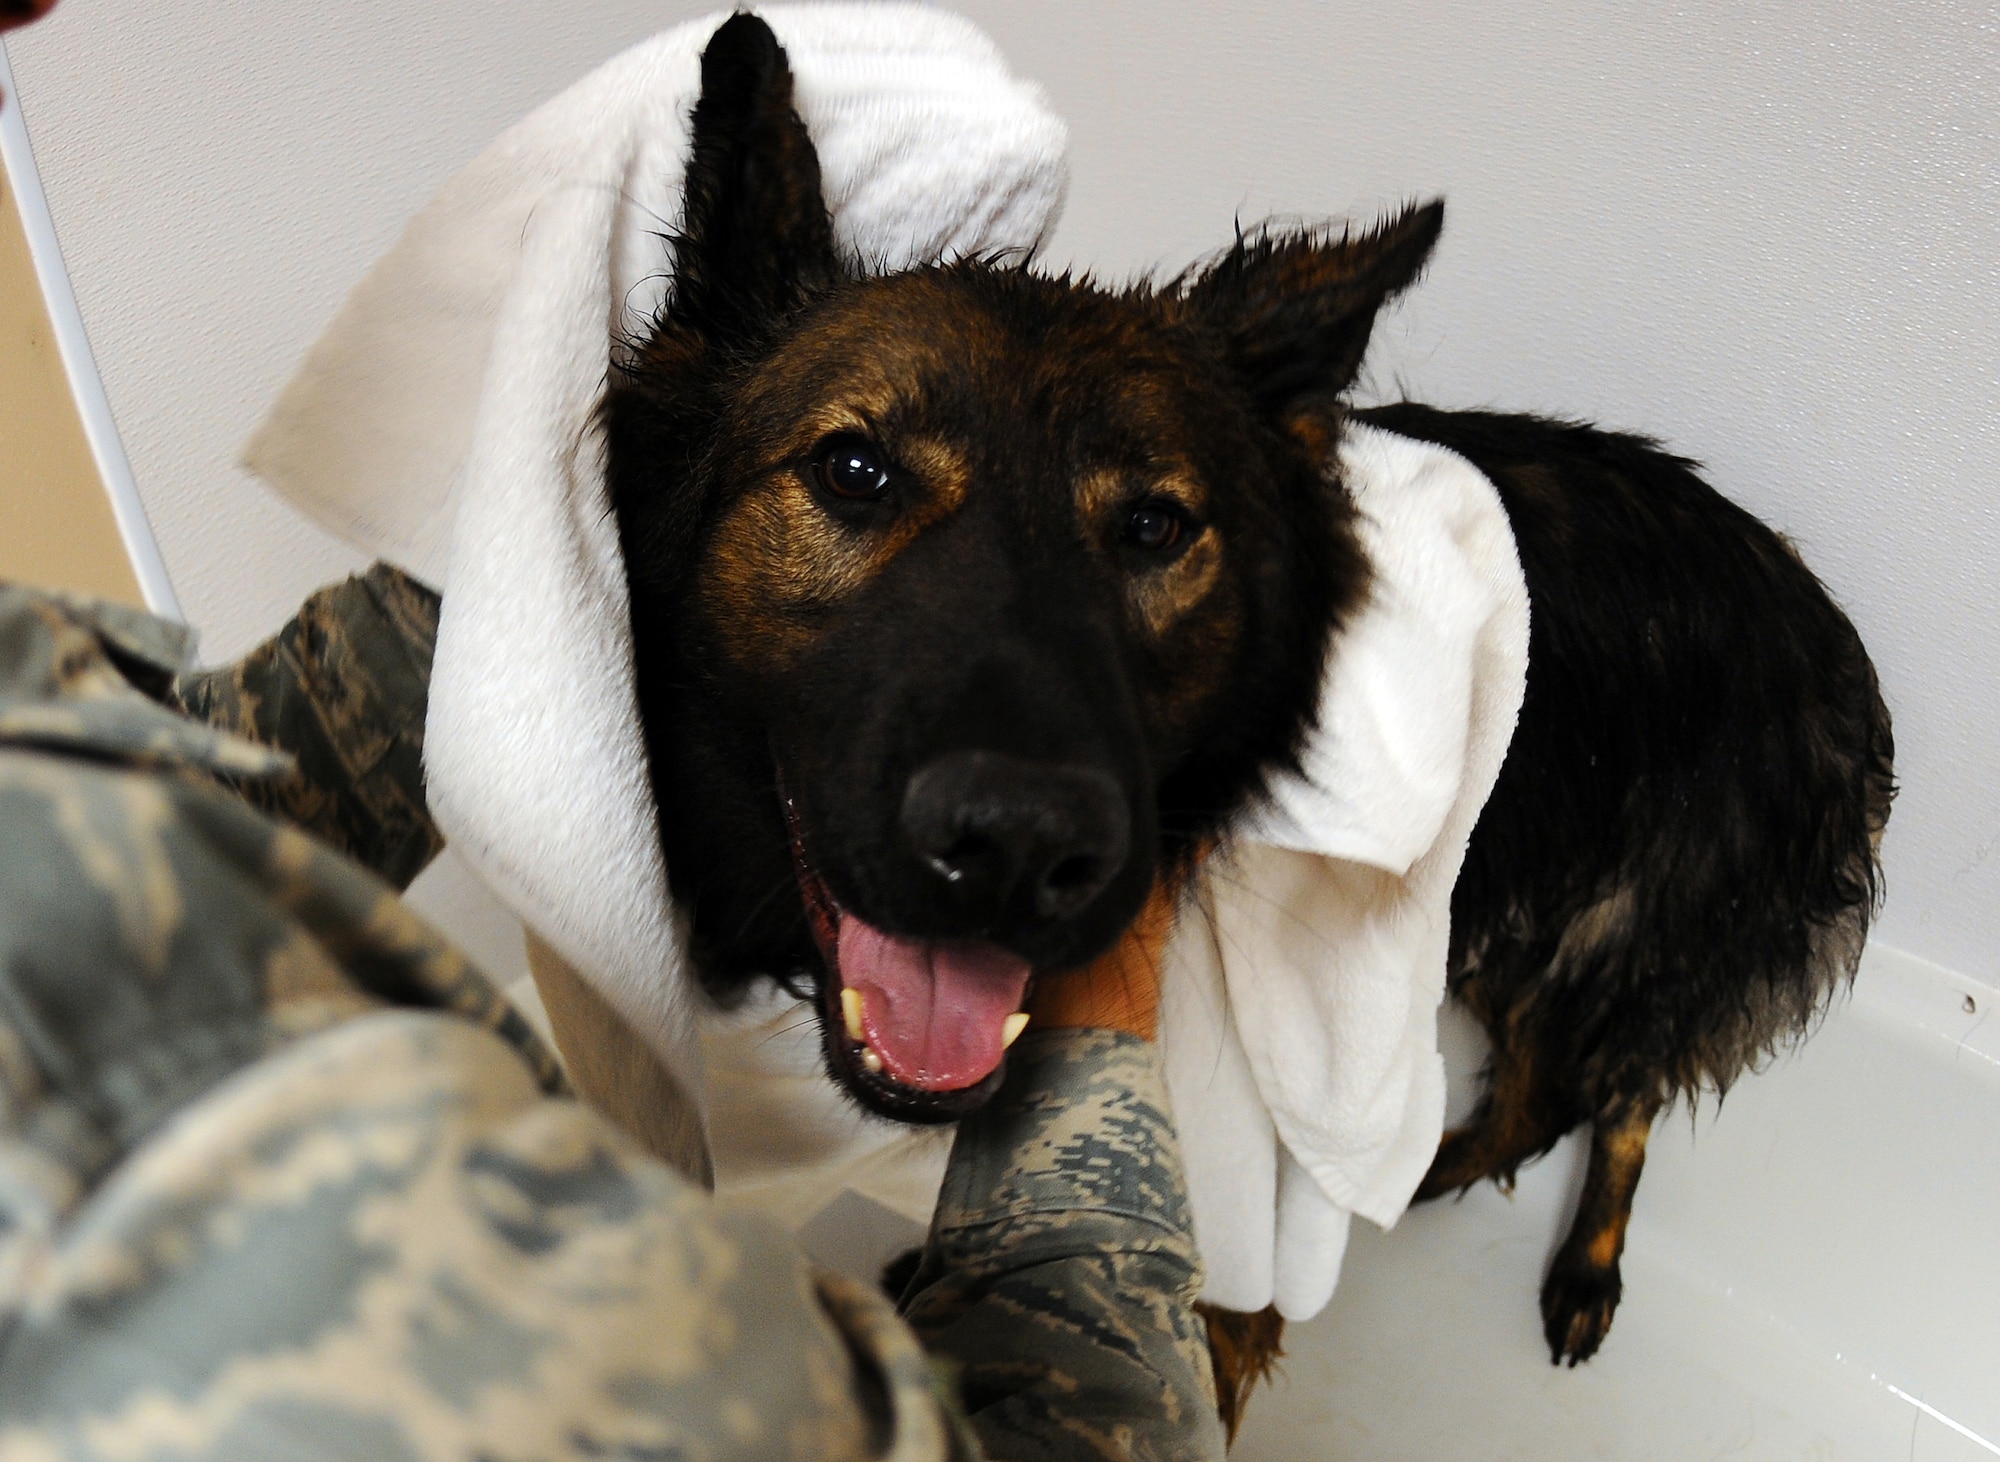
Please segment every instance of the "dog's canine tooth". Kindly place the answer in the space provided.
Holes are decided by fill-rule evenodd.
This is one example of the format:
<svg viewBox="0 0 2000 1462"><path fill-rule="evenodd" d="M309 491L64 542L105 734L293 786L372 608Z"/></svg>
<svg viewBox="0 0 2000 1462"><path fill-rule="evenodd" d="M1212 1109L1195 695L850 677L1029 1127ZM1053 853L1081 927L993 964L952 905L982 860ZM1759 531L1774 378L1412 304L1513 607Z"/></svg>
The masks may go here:
<svg viewBox="0 0 2000 1462"><path fill-rule="evenodd" d="M840 997L845 1029L850 1038L858 1042L865 1040L862 1022L865 1005L865 996L860 990L850 987L842 987Z"/></svg>
<svg viewBox="0 0 2000 1462"><path fill-rule="evenodd" d="M1028 1025L1031 1017L1025 1012L1017 1012L1007 1017L1003 1025L1003 1049L1012 1045L1019 1037Z"/></svg>
<svg viewBox="0 0 2000 1462"><path fill-rule="evenodd" d="M862 1050L861 1058L863 1066L871 1073L880 1073L883 1069L884 1063L882 1058L872 1047L864 1046Z"/></svg>

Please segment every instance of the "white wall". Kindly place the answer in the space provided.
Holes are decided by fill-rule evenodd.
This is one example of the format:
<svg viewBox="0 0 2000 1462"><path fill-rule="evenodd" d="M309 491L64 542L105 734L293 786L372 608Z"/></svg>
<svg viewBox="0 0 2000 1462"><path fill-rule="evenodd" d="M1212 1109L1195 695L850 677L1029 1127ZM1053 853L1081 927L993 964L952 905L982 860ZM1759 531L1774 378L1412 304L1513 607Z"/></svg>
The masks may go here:
<svg viewBox="0 0 2000 1462"><path fill-rule="evenodd" d="M1235 4L969 0L1021 72L1045 82L1074 128L1075 185L1051 255L1114 275L1181 263L1227 240L1233 218L1371 211L1405 197L1445 193L1452 208L1437 267L1383 335L1374 384L1442 402L1562 411L1659 434L1708 464L1716 484L1794 536L1862 628L1896 714L1903 793L1888 837L1887 941L1992 982L2000 975L2000 507L2000 18L1984 3L1613 5L1567 0L1401 6L1283 0ZM348 287L436 183L508 121L629 39L708 7L616 0L533 7L449 1L325 7L246 0L72 0L11 50L83 311L182 598L218 657L240 649L349 558L233 469L235 445Z"/></svg>

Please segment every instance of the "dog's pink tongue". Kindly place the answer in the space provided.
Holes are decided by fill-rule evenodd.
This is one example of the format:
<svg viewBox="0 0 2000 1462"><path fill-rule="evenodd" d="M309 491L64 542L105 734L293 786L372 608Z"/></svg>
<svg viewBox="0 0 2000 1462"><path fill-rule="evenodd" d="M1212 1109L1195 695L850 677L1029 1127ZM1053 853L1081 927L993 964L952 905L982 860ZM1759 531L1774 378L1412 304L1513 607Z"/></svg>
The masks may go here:
<svg viewBox="0 0 2000 1462"><path fill-rule="evenodd" d="M977 1084L998 1066L1004 1050L1004 1022L1020 1007L1031 971L1027 962L990 944L937 944L898 938L845 913L840 919L838 954L841 981L864 996L863 1030L891 1076L906 1085L927 1090L957 1090Z"/></svg>

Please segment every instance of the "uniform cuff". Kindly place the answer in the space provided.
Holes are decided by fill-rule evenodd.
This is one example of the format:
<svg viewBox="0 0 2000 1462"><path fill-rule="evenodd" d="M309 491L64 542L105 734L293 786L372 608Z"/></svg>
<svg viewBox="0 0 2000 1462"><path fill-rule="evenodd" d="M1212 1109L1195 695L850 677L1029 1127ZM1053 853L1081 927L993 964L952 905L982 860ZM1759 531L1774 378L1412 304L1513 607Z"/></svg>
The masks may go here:
<svg viewBox="0 0 2000 1462"><path fill-rule="evenodd" d="M1007 1229L1017 1263L1023 1246L1048 1251L1038 1257L1103 1248L1181 1251L1195 1262L1186 1186L1157 1048L1134 1035L1110 1030L1061 1029L1027 1034L1009 1051L1009 1073L1001 1090L985 1108L961 1123L933 1224L934 1238L962 1251L973 1230Z"/></svg>

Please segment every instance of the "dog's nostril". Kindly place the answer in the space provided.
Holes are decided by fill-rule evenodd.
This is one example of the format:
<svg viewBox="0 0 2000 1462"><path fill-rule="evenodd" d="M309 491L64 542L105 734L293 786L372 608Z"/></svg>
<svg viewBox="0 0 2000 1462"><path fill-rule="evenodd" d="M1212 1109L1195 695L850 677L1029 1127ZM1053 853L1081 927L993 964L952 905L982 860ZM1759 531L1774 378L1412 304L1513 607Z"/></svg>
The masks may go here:
<svg viewBox="0 0 2000 1462"><path fill-rule="evenodd" d="M1062 859L1050 868L1043 881L1044 887L1059 893L1070 893L1097 884L1100 880L1102 864L1097 857L1080 855Z"/></svg>
<svg viewBox="0 0 2000 1462"><path fill-rule="evenodd" d="M1035 902L1038 911L1046 917L1063 918L1078 913L1092 901L1109 882L1115 868L1096 855L1080 854L1059 859L1044 872L1035 891Z"/></svg>

